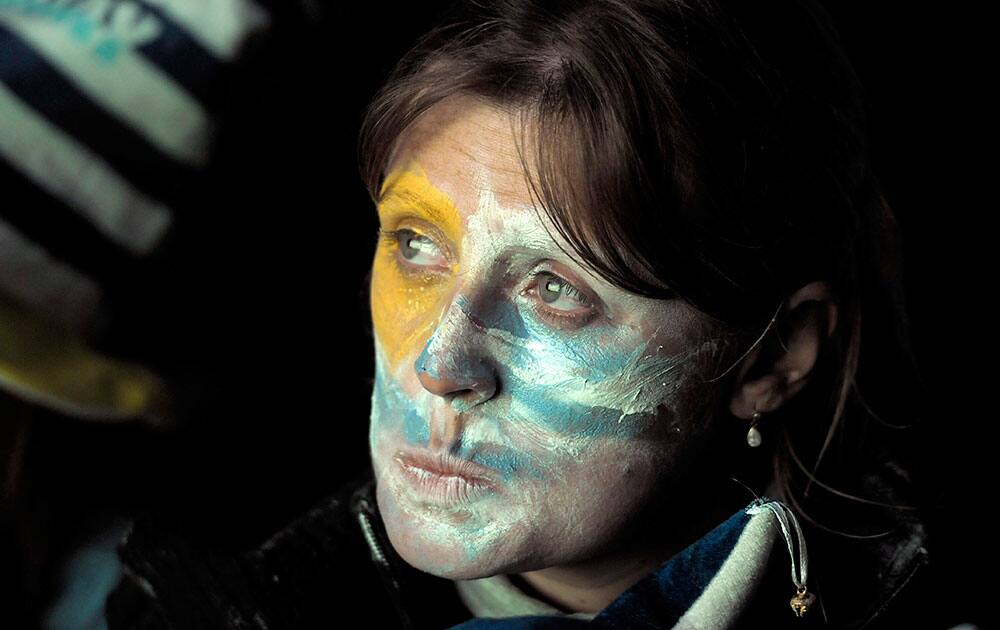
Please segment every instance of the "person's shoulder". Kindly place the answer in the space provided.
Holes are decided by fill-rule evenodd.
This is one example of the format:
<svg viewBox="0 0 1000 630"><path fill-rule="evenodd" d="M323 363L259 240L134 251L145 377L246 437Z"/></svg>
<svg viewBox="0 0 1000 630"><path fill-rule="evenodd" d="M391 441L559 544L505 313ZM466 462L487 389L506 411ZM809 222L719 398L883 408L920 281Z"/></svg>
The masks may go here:
<svg viewBox="0 0 1000 630"><path fill-rule="evenodd" d="M353 590L369 599L383 590L361 531L350 509L352 498L369 493L372 487L372 473L370 467L349 479L328 496L269 535L250 544L231 545L215 536L207 536L168 514L154 512L138 519L118 549L125 577L107 601L106 615L110 628L297 627L338 618L338 605L350 600Z"/></svg>

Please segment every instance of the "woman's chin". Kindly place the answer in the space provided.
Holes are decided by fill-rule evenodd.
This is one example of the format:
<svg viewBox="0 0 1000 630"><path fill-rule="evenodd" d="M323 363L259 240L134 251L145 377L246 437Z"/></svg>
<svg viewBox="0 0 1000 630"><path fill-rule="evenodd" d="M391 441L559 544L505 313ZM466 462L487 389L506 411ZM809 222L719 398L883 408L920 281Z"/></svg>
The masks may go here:
<svg viewBox="0 0 1000 630"><path fill-rule="evenodd" d="M451 579L474 579L499 574L507 569L503 562L498 563L489 538L482 537L483 531L474 515L462 511L439 510L431 506L416 504L410 506L405 498L399 499L388 483L376 485L376 496L379 509L391 544L401 558L416 569L441 577Z"/></svg>

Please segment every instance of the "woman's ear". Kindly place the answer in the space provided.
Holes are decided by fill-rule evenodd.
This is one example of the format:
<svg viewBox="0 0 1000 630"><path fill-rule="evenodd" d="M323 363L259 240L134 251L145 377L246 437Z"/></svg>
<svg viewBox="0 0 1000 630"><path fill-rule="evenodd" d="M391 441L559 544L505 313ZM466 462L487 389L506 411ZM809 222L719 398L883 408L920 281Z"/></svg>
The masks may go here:
<svg viewBox="0 0 1000 630"><path fill-rule="evenodd" d="M776 340L770 343L763 343L744 359L735 383L729 411L736 417L750 420L755 410L765 413L775 410L795 395L805 386L818 358L821 348L836 328L838 311L830 286L821 280L804 285L786 300L784 314L778 321Z"/></svg>

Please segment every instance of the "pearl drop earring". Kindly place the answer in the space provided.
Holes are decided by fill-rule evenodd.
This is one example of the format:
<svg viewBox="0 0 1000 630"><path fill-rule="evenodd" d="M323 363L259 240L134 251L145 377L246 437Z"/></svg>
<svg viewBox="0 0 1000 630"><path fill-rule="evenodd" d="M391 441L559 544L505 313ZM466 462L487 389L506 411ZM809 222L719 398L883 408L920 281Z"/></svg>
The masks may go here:
<svg viewBox="0 0 1000 630"><path fill-rule="evenodd" d="M762 415L760 411L755 409L751 421L751 425L747 434L746 437L747 444L751 447L759 447L762 443L762 436L757 427L759 420Z"/></svg>

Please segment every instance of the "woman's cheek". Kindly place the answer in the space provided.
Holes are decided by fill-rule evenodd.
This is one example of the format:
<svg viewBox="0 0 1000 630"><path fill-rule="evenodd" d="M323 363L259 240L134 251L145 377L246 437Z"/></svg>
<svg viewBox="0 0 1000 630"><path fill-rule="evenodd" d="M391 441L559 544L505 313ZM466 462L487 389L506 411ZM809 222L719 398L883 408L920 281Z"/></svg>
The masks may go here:
<svg viewBox="0 0 1000 630"><path fill-rule="evenodd" d="M373 266L370 290L370 304L374 333L382 347L391 370L395 371L401 359L410 356L417 356L432 333L436 320L435 315L441 310L437 307L445 295L448 279L429 277L411 277L400 272L394 259L395 253L388 248L380 247L377 252Z"/></svg>

